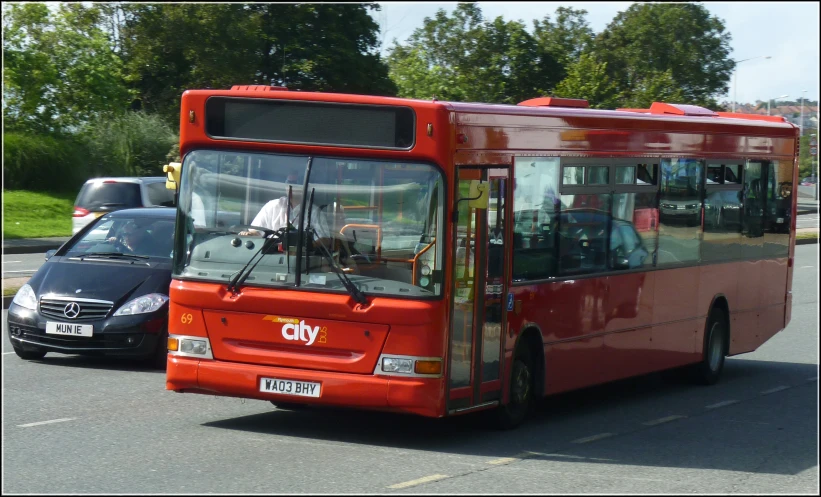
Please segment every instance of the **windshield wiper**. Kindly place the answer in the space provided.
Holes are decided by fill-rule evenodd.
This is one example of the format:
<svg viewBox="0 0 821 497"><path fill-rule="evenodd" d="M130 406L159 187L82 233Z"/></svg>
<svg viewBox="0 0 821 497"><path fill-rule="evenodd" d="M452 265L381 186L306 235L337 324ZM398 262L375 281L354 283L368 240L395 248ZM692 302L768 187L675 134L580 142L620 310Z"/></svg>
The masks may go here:
<svg viewBox="0 0 821 497"><path fill-rule="evenodd" d="M81 258L89 257L112 258L129 258L144 259L148 259L151 257L141 255L129 254L125 254L117 252L94 252L90 253L85 253L78 256Z"/></svg>
<svg viewBox="0 0 821 497"><path fill-rule="evenodd" d="M365 296L336 263L333 258L333 256L327 249L314 228L307 228L312 231L316 238L321 249L321 252L336 270L334 272L340 280L342 284L357 303L363 306L367 304L367 300Z"/></svg>
<svg viewBox="0 0 821 497"><path fill-rule="evenodd" d="M266 237L260 247L252 256L238 273L232 278L227 287L227 290L233 293L238 293L241 285L251 273L255 267L262 259L267 252L271 245L280 240L283 229L277 230L272 230L261 228L259 229L264 230ZM259 255L259 257L255 262L254 260ZM274 236L279 234L281 236Z"/></svg>

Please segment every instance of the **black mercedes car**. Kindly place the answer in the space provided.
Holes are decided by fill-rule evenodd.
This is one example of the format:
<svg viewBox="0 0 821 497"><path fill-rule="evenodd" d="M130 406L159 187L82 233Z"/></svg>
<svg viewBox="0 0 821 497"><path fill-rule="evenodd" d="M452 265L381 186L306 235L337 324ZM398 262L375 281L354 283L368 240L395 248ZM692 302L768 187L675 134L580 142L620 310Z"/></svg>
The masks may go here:
<svg viewBox="0 0 821 497"><path fill-rule="evenodd" d="M46 262L16 294L8 310L8 332L15 353L25 360L41 359L49 352L89 355L104 355L144 359L162 369L166 363L168 304L176 210L172 208L138 208L108 213L86 226L57 250L46 253Z"/></svg>

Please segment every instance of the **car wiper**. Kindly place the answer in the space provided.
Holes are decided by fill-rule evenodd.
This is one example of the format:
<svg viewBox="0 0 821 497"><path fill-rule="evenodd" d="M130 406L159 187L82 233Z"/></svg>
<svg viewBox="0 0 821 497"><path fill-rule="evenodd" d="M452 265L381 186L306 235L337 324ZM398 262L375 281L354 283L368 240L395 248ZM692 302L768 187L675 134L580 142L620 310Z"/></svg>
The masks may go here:
<svg viewBox="0 0 821 497"><path fill-rule="evenodd" d="M238 293L241 285L251 273L255 267L261 260L275 242L279 242L282 237L282 232L287 229L274 230L264 229L260 228L266 232L266 237L259 249L256 251L243 267L229 282L227 289L229 292Z"/></svg>
<svg viewBox="0 0 821 497"><path fill-rule="evenodd" d="M149 259L149 256L131 254L127 254L116 252L92 252L90 253L85 253L80 255L81 258L89 257L112 258L126 258L145 259Z"/></svg>
<svg viewBox="0 0 821 497"><path fill-rule="evenodd" d="M309 228L315 236L319 246L322 248L321 252L326 258L336 271L334 271L342 284L357 303L364 306L367 302L366 297L335 262L332 255L325 246L314 228Z"/></svg>

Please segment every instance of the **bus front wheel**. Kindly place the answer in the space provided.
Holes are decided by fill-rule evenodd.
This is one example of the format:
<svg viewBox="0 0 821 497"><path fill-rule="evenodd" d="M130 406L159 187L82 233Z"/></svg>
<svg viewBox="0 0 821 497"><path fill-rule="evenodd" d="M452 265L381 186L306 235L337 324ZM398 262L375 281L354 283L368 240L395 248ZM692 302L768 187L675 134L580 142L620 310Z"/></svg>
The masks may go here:
<svg viewBox="0 0 821 497"><path fill-rule="evenodd" d="M501 429L511 429L520 425L526 418L533 404L535 392L534 364L529 349L522 347L518 350L512 366L509 393L509 402L497 408L497 427Z"/></svg>

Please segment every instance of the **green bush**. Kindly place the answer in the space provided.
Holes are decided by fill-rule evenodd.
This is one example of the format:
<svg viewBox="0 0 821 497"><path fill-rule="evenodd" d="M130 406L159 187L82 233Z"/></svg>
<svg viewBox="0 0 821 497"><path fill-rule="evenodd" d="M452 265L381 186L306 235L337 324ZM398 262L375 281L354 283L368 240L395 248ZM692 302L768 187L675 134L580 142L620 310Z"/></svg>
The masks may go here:
<svg viewBox="0 0 821 497"><path fill-rule="evenodd" d="M4 184L7 189L63 192L76 191L89 176L88 159L88 150L82 140L71 136L55 136L14 132L5 132L3 136L4 147L3 154L4 163L3 168Z"/></svg>
<svg viewBox="0 0 821 497"><path fill-rule="evenodd" d="M162 167L167 161L166 157L178 141L177 135L159 116L140 112L128 112L120 115L115 115L90 124L85 128L82 134L86 141L90 152L90 168L94 176L162 176Z"/></svg>

